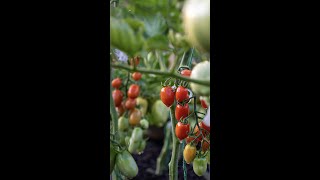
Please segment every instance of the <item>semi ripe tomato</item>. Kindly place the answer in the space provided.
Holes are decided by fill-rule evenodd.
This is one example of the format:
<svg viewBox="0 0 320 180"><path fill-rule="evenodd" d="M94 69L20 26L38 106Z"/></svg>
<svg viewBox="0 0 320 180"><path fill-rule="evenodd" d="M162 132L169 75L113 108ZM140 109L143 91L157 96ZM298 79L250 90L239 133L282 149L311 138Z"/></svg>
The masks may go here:
<svg viewBox="0 0 320 180"><path fill-rule="evenodd" d="M191 73L191 71L187 69L185 69L181 71L181 75L183 76L190 77Z"/></svg>
<svg viewBox="0 0 320 180"><path fill-rule="evenodd" d="M134 84L130 85L130 86L128 90L128 97L133 98L133 99L138 97L140 92L140 88L137 84Z"/></svg>
<svg viewBox="0 0 320 180"><path fill-rule="evenodd" d="M186 104L183 106L179 104L178 103L175 109L175 116L176 120L180 121L182 119L186 118L189 114L189 106L190 105Z"/></svg>
<svg viewBox="0 0 320 180"><path fill-rule="evenodd" d="M205 157L196 157L193 162L193 169L196 175L201 176L206 172L207 168L207 161Z"/></svg>
<svg viewBox="0 0 320 180"><path fill-rule="evenodd" d="M114 147L110 141L110 174L111 174L114 168L116 157L117 154L114 148Z"/></svg>
<svg viewBox="0 0 320 180"><path fill-rule="evenodd" d="M135 108L136 104L136 99L128 98L125 103L125 108L130 110L131 109Z"/></svg>
<svg viewBox="0 0 320 180"><path fill-rule="evenodd" d="M168 107L170 107L174 102L174 92L172 88L168 86L162 88L160 93L160 97L163 103Z"/></svg>
<svg viewBox="0 0 320 180"><path fill-rule="evenodd" d="M130 59L130 65L133 65L134 62L136 67L138 65L140 61L140 57L138 56L135 57Z"/></svg>
<svg viewBox="0 0 320 180"><path fill-rule="evenodd" d="M118 127L120 131L124 131L128 129L129 127L129 123L128 119L122 116L118 119Z"/></svg>
<svg viewBox="0 0 320 180"><path fill-rule="evenodd" d="M119 78L117 78L113 80L111 86L112 84L112 87L117 89L120 88L120 87L122 83L121 79Z"/></svg>
<svg viewBox="0 0 320 180"><path fill-rule="evenodd" d="M132 111L129 118L129 124L133 126L138 125L140 121L142 115L141 111L135 108L133 111L132 109Z"/></svg>
<svg viewBox="0 0 320 180"><path fill-rule="evenodd" d="M122 116L125 111L125 109L123 103L121 103L121 106L120 104L117 108L116 106L116 110L117 112L119 117Z"/></svg>
<svg viewBox="0 0 320 180"><path fill-rule="evenodd" d="M179 86L176 91L176 99L178 102L182 102L187 99L189 98L188 93L188 92L187 88L183 87L184 86Z"/></svg>
<svg viewBox="0 0 320 180"><path fill-rule="evenodd" d="M203 152L206 152L209 149L210 146L210 141L206 139L207 141L204 141L202 142L202 146L201 147ZM207 142L208 141L208 142Z"/></svg>
<svg viewBox="0 0 320 180"><path fill-rule="evenodd" d="M188 165L189 164L194 160L194 159L196 155L196 147L194 146L189 145L191 144L187 144L184 149L183 153L184 159Z"/></svg>
<svg viewBox="0 0 320 180"><path fill-rule="evenodd" d="M123 93L119 90L117 89L113 91L112 96L116 107L119 107L121 104L123 96Z"/></svg>
<svg viewBox="0 0 320 180"><path fill-rule="evenodd" d="M176 125L175 130L176 137L181 141L187 137L190 129L190 125L188 124L184 124L180 122L179 121Z"/></svg>
<svg viewBox="0 0 320 180"><path fill-rule="evenodd" d="M116 157L116 165L120 172L125 176L130 179L134 178L138 173L138 167L134 159L130 153L128 151L124 150L123 152L119 153Z"/></svg>
<svg viewBox="0 0 320 180"><path fill-rule="evenodd" d="M132 75L132 77L135 81L139 81L141 79L142 75L142 74L138 72L134 72Z"/></svg>

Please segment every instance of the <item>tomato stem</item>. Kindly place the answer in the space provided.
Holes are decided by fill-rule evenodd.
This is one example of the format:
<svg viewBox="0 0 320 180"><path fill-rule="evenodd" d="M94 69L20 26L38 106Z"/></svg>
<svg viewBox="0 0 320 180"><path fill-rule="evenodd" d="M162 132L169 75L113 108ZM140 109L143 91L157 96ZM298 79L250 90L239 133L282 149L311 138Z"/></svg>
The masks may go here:
<svg viewBox="0 0 320 180"><path fill-rule="evenodd" d="M180 143L178 139L175 134L175 129L177 122L177 121L175 118L175 105L174 105L170 107L170 117L172 125L172 143L173 145L172 150L172 154L171 159L169 163L169 180L178 180L178 161L180 149Z"/></svg>

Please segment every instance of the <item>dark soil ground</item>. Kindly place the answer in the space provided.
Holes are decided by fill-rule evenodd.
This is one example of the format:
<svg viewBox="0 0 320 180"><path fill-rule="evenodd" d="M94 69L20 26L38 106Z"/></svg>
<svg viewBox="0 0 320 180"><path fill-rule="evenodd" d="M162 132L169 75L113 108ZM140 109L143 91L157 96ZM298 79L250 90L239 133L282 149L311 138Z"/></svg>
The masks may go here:
<svg viewBox="0 0 320 180"><path fill-rule="evenodd" d="M164 171L162 175L160 176L155 175L156 165L156 160L160 153L162 148L163 142L149 139L147 142L147 145L142 155L133 155L133 156L136 161L139 168L139 172L137 176L133 179L136 180L146 180L150 179L155 180L165 180L169 179L168 174L168 168ZM199 177L195 174L191 165L186 164L187 172L187 179L190 180L205 180L207 179L203 177ZM179 160L178 169L178 178L179 180L183 180L183 172L182 159ZM208 170L206 171L209 171L209 167L208 165Z"/></svg>

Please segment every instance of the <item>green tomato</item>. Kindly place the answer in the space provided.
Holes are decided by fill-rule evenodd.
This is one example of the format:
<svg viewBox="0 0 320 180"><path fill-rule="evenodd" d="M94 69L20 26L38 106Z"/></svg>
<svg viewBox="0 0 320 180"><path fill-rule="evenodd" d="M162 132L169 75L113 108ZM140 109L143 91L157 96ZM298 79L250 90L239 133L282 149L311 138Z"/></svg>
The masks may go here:
<svg viewBox="0 0 320 180"><path fill-rule="evenodd" d="M209 150L206 156L207 163L210 165L210 152Z"/></svg>
<svg viewBox="0 0 320 180"><path fill-rule="evenodd" d="M165 106L161 100L158 100L153 104L151 112L152 114L152 118L155 125L159 127L163 126L168 119L169 117L169 110L166 105Z"/></svg>
<svg viewBox="0 0 320 180"><path fill-rule="evenodd" d="M132 134L129 142L128 151L131 153L136 153L138 148L139 148L141 142L143 137L143 132L141 128L139 127L135 127Z"/></svg>
<svg viewBox="0 0 320 180"><path fill-rule="evenodd" d="M129 127L129 123L128 119L122 116L118 119L118 128L120 131L124 131L128 129Z"/></svg>
<svg viewBox="0 0 320 180"><path fill-rule="evenodd" d="M119 131L118 133L119 137L118 135L119 139L119 141L120 145L124 146L125 145L125 141L126 133L124 132Z"/></svg>
<svg viewBox="0 0 320 180"><path fill-rule="evenodd" d="M131 154L127 151L125 150L117 155L116 160L116 165L120 172L125 176L130 179L134 178L138 173L138 167L134 159Z"/></svg>
<svg viewBox="0 0 320 180"><path fill-rule="evenodd" d="M199 158L201 157L196 157L193 162L193 169L196 175L201 176L206 172L207 168L207 162L206 158L203 157Z"/></svg>
<svg viewBox="0 0 320 180"><path fill-rule="evenodd" d="M110 174L111 174L114 168L116 157L117 154L114 148L114 147L110 141Z"/></svg>
<svg viewBox="0 0 320 180"><path fill-rule="evenodd" d="M141 127L144 129L148 129L149 125L149 123L146 119L142 119L140 122Z"/></svg>
<svg viewBox="0 0 320 180"><path fill-rule="evenodd" d="M130 136L126 136L125 139L126 146L127 145L129 145L130 141Z"/></svg>
<svg viewBox="0 0 320 180"><path fill-rule="evenodd" d="M148 101L146 99L139 97L137 98L136 99L136 105L141 107L139 108L142 114L142 116L145 116L147 112L148 105Z"/></svg>
<svg viewBox="0 0 320 180"><path fill-rule="evenodd" d="M190 42L198 48L207 52L210 53L210 0L187 0L185 3L183 10L183 18L184 28Z"/></svg>
<svg viewBox="0 0 320 180"><path fill-rule="evenodd" d="M146 140L142 140L140 144L140 145L137 150L139 154L140 153L143 152L146 146Z"/></svg>
<svg viewBox="0 0 320 180"><path fill-rule="evenodd" d="M210 81L210 62L208 61L204 61L199 63L192 69L192 72L190 78L199 80ZM202 85L200 85L196 83L190 83L190 86L192 90L196 95L201 96L210 96L210 87Z"/></svg>

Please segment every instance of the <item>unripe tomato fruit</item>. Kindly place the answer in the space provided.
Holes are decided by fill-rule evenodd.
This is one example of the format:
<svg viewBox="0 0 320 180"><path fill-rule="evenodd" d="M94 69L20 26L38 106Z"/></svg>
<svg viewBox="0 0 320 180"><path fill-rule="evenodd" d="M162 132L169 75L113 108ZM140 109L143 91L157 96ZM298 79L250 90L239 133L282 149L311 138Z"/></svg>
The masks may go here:
<svg viewBox="0 0 320 180"><path fill-rule="evenodd" d="M206 81L210 81L210 62L208 61L204 61L199 63L192 69L192 73L190 77L192 79ZM190 85L192 92L199 96L210 96L210 88L209 86L201 85L196 83L192 83L191 81Z"/></svg>
<svg viewBox="0 0 320 180"><path fill-rule="evenodd" d="M134 159L130 153L128 151L124 150L124 151L118 154L116 158L116 163L117 167L121 173L122 174L128 178L131 179L138 175L138 167Z"/></svg>
<svg viewBox="0 0 320 180"><path fill-rule="evenodd" d="M135 108L136 104L136 99L128 98L125 103L125 108L129 110Z"/></svg>
<svg viewBox="0 0 320 180"><path fill-rule="evenodd" d="M201 176L206 172L207 166L207 161L205 157L196 157L193 162L193 169L196 175Z"/></svg>
<svg viewBox="0 0 320 180"><path fill-rule="evenodd" d="M129 127L129 123L128 119L122 116L118 119L118 127L120 131L124 131L128 129Z"/></svg>
<svg viewBox="0 0 320 180"><path fill-rule="evenodd" d="M184 124L180 122L179 121L176 125L175 130L176 137L181 141L187 137L188 137L188 134L190 129L190 125L188 124Z"/></svg>
<svg viewBox="0 0 320 180"><path fill-rule="evenodd" d="M122 83L121 79L119 78L117 78L113 80L111 84L113 88L119 89Z"/></svg>
<svg viewBox="0 0 320 180"><path fill-rule="evenodd" d="M139 81L141 79L142 75L140 72L135 72L132 74L132 78L136 81Z"/></svg>
<svg viewBox="0 0 320 180"><path fill-rule="evenodd" d="M170 107L174 102L174 98L175 94L172 88L168 86L162 88L160 93L160 97L163 103L168 107Z"/></svg>
<svg viewBox="0 0 320 180"><path fill-rule="evenodd" d="M194 159L196 155L196 147L194 146L189 145L191 144L187 144L184 149L183 153L184 159L188 165L189 164L194 160Z"/></svg>
<svg viewBox="0 0 320 180"><path fill-rule="evenodd" d="M178 102L182 102L187 99L189 98L188 93L188 89L182 86L179 86L176 91L176 99Z"/></svg>
<svg viewBox="0 0 320 180"><path fill-rule="evenodd" d="M123 96L123 93L119 90L117 89L113 91L112 96L116 107L119 107L121 104Z"/></svg>
<svg viewBox="0 0 320 180"><path fill-rule="evenodd" d="M185 69L181 71L181 75L183 76L190 77L191 75L191 71L187 69Z"/></svg>
<svg viewBox="0 0 320 180"><path fill-rule="evenodd" d="M129 124L132 126L138 125L141 119L142 114L141 111L135 108L136 109L132 110L131 115L130 113Z"/></svg>
<svg viewBox="0 0 320 180"><path fill-rule="evenodd" d="M134 84L130 85L130 86L128 90L128 97L133 98L133 99L138 97L140 92L140 89L139 85L135 84Z"/></svg>
<svg viewBox="0 0 320 180"><path fill-rule="evenodd" d="M190 105L186 104L183 106L179 104L178 103L175 109L175 117L177 121L179 121L185 118L189 115L189 106Z"/></svg>

